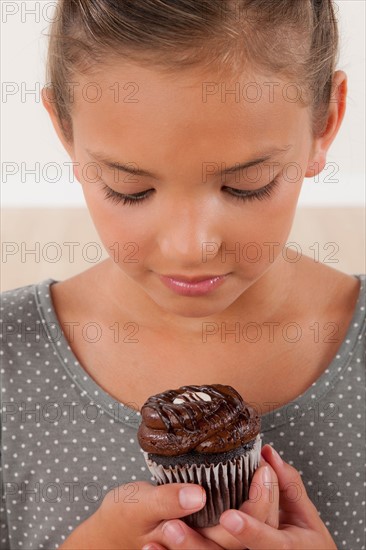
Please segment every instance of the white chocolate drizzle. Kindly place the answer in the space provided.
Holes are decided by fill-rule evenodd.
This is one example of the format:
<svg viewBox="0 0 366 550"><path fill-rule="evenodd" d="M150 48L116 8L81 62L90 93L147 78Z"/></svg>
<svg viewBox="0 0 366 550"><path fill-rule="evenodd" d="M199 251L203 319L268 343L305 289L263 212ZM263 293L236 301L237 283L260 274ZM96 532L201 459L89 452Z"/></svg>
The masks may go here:
<svg viewBox="0 0 366 550"><path fill-rule="evenodd" d="M183 393L178 397L176 397L173 401L174 404L182 404L186 402L204 401L208 402L212 401L210 395L206 394L208 393L200 392L187 391Z"/></svg>

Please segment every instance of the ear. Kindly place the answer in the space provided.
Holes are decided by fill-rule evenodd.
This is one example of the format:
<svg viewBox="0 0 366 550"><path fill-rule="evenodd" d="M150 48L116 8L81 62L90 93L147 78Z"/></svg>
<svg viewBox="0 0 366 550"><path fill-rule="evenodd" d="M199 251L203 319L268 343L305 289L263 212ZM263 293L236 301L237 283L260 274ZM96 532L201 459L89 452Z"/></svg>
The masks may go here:
<svg viewBox="0 0 366 550"><path fill-rule="evenodd" d="M74 154L72 142L68 141L67 140L62 130L55 106L55 102L56 100L53 92L51 88L43 87L41 93L42 102L50 117L54 128L62 144L70 157L73 159Z"/></svg>
<svg viewBox="0 0 366 550"><path fill-rule="evenodd" d="M322 172L326 164L327 153L338 132L343 120L346 108L346 100L348 88L347 85L347 75L342 71L335 71L333 80L332 92L330 102L326 129L322 135L316 138L314 142L312 155L310 159L305 177L313 177Z"/></svg>

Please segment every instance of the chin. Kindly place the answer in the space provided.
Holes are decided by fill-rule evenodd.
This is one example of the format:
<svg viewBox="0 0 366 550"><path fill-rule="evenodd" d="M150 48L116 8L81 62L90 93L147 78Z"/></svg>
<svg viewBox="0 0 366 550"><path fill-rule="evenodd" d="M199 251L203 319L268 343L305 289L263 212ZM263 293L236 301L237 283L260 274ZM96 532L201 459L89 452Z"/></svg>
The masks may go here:
<svg viewBox="0 0 366 550"><path fill-rule="evenodd" d="M166 311L180 317L189 319L190 318L199 319L203 318L211 317L220 313L226 309L220 310L217 308L203 308L199 311L197 307L196 308L186 309L188 308L182 309L175 309L177 310L170 309L166 309Z"/></svg>
<svg viewBox="0 0 366 550"><path fill-rule="evenodd" d="M151 299L162 309L166 312L183 318L203 318L217 315L221 313L231 306L235 299L231 300L219 300L213 296L209 298L207 297L189 297L177 296L178 301L168 300L162 300L150 295Z"/></svg>

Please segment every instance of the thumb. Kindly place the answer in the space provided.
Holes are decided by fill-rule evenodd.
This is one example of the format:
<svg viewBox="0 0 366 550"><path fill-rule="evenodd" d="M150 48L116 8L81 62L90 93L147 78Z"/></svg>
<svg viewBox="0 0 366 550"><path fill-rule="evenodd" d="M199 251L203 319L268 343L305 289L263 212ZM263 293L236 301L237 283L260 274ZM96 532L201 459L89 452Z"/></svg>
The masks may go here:
<svg viewBox="0 0 366 550"><path fill-rule="evenodd" d="M153 525L167 519L171 519L183 517L193 513L203 508L206 502L206 494L204 489L200 485L191 483L169 483L155 486L148 482L141 481L132 483L135 487L134 498L126 499L126 489L129 489L132 484L124 485L117 487L114 491L119 492L114 497L114 502L116 497L119 502L123 502L124 512L125 518L131 514L131 520L135 522L134 518L137 511L146 523ZM112 491L106 495L112 505ZM131 507L130 502L134 502L136 504ZM129 491L129 498L131 495L131 491Z"/></svg>
<svg viewBox="0 0 366 550"><path fill-rule="evenodd" d="M202 509L206 503L206 494L204 489L200 485L191 483L171 483L161 485L154 487L151 497L150 506L151 513L157 520L183 517Z"/></svg>

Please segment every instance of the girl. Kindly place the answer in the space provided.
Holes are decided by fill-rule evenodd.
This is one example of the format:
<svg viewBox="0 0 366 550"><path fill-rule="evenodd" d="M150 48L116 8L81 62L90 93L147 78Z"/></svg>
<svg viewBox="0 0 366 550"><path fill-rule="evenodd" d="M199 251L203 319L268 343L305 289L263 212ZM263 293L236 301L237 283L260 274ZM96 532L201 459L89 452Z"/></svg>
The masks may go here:
<svg viewBox="0 0 366 550"><path fill-rule="evenodd" d="M47 69L49 86L41 96L56 131L72 161L91 216L110 258L63 282L50 279L2 293L3 346L2 369L2 475L3 495L1 548L120 549L144 548L173 549L363 549L365 489L363 485L365 415L363 405L365 336L364 275L348 275L312 260L286 244L304 178L320 174L345 114L348 76L335 68L338 60L338 33L333 0L140 0L59 0L50 34ZM263 461L252 482L250 497L238 511L226 510L215 527L193 531L180 518L203 506L205 496L198 484L153 485L136 438L141 407L149 395L189 384L230 384L262 414Z"/></svg>

